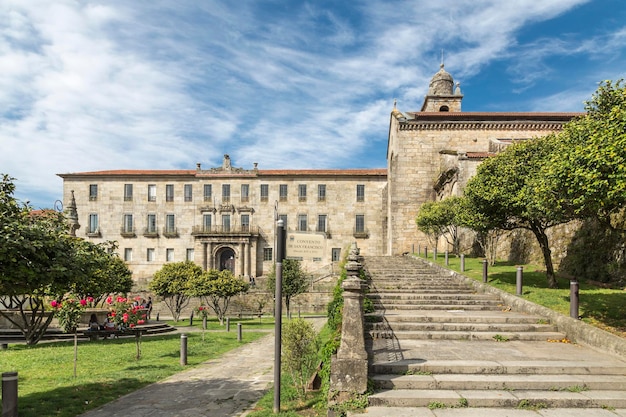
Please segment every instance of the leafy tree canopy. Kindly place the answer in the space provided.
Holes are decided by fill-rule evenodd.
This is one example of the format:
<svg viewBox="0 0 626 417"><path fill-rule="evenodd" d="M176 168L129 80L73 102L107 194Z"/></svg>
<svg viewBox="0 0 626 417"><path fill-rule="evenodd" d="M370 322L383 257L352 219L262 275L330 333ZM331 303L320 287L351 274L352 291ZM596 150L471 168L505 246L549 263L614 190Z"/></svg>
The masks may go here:
<svg viewBox="0 0 626 417"><path fill-rule="evenodd" d="M191 261L175 262L165 264L160 270L155 273L153 278L149 284L149 289L157 295L163 297L165 303L172 314L175 321L178 321L181 311L189 302L189 296L190 282L194 280L203 273L202 268Z"/></svg>

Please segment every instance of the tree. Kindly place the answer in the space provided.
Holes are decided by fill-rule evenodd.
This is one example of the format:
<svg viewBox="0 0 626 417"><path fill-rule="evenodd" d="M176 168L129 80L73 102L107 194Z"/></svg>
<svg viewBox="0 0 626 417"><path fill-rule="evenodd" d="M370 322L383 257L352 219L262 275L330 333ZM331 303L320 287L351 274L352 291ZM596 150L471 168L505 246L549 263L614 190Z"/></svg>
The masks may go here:
<svg viewBox="0 0 626 417"><path fill-rule="evenodd" d="M469 204L481 217L483 226L492 229L512 230L519 228L530 230L537 239L543 255L549 288L558 287L546 231L551 227L571 220L561 206L546 198L547 185L545 176L541 175L543 167L550 159L554 150L554 141L547 139L532 139L523 142L515 143L499 154L486 160L478 167L477 174L468 183L464 192Z"/></svg>
<svg viewBox="0 0 626 417"><path fill-rule="evenodd" d="M568 123L554 138L556 148L543 172L547 178L551 193L547 194L548 198L557 200L572 216L582 219L595 217L608 224L614 219L614 214L621 212L626 204L626 87L623 80L618 80L615 84L610 81L602 82L590 101L586 103L587 114Z"/></svg>
<svg viewBox="0 0 626 417"><path fill-rule="evenodd" d="M115 252L118 243L111 241L99 244L95 244L81 239L75 239L76 253L74 260L75 264L79 266L80 275L76 277L71 291L83 298L92 297L95 304L103 303L107 296L113 294L127 294L133 287L132 273L124 261Z"/></svg>
<svg viewBox="0 0 626 417"><path fill-rule="evenodd" d="M239 278L234 276L231 271L227 270L220 271L216 270L209 270L195 277L190 281L189 286L188 295L204 298L217 316L221 325L223 325L223 321L226 314L231 297L248 291L250 285Z"/></svg>
<svg viewBox="0 0 626 417"><path fill-rule="evenodd" d="M7 310L0 310L0 314L15 326L21 330L27 344L36 344L44 334L53 317L47 309L47 299L59 299L69 290L75 275L76 267L72 262L74 246L74 239L67 234L67 225L62 214L51 210L34 213L27 204L22 204L13 197L15 189L13 178L3 174L0 179L0 303Z"/></svg>
<svg viewBox="0 0 626 417"><path fill-rule="evenodd" d="M285 299L286 312L288 317L290 317L290 301L293 297L306 291L308 286L308 282L306 274L302 269L299 261L292 259L285 259L282 264L283 269L282 274L282 294ZM268 276L268 290L273 293L275 292L276 284L276 275L275 264Z"/></svg>
<svg viewBox="0 0 626 417"><path fill-rule="evenodd" d="M437 202L426 202L420 207L416 221L418 229L429 236L429 238L433 240L435 244L440 236L444 236L448 244L452 246L453 253L458 254L460 250L459 231L460 222L459 218L460 210L461 198L453 196Z"/></svg>
<svg viewBox="0 0 626 417"><path fill-rule="evenodd" d="M174 320L178 322L182 309L188 305L190 298L188 294L190 287L189 283L194 280L203 273L202 268L191 261L168 263L155 273L153 278L149 285L150 290L159 296L163 297L165 303L172 314Z"/></svg>

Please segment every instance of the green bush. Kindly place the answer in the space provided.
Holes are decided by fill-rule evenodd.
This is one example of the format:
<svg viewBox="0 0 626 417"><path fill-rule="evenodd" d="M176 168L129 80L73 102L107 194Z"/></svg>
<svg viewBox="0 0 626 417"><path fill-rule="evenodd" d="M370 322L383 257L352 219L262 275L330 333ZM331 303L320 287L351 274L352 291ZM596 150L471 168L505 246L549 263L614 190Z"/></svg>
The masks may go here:
<svg viewBox="0 0 626 417"><path fill-rule="evenodd" d="M303 319L298 318L288 321L284 327L282 335L282 352L283 362L287 371L289 371L301 397L304 398L306 388L310 375L312 375L316 366L319 345L317 335L311 323L308 322Z"/></svg>

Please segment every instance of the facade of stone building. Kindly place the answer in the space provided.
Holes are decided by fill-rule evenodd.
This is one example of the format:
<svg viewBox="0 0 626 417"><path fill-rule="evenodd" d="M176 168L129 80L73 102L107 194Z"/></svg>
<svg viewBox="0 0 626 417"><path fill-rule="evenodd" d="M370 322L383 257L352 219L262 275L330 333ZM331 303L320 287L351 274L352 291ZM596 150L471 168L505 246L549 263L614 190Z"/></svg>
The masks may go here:
<svg viewBox="0 0 626 417"><path fill-rule="evenodd" d="M395 105L390 117L386 169L308 170L271 170L234 168L227 154L221 167L204 169L199 164L191 170L120 170L59 174L64 179L64 201L67 205L74 194L81 227L76 235L98 242L109 240L119 241L119 253L129 264L137 280L147 279L166 262L192 260L205 268L228 269L241 276L259 276L268 273L274 260L275 218L285 218L288 233L312 233L323 237L323 257L304 260L308 271L320 271L336 262L354 240L365 255L395 255L410 251L428 240L416 229L415 218L422 203L459 194L482 160L515 141L541 136L558 130L577 113L537 113L463 112L461 108L463 94L442 65L432 79L420 111L402 112Z"/></svg>

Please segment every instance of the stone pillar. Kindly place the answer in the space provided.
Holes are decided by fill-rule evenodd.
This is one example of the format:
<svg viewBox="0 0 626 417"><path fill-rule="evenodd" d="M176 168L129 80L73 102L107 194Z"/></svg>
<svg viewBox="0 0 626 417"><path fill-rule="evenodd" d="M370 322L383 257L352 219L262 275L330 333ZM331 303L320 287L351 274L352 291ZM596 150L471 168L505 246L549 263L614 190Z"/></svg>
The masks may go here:
<svg viewBox="0 0 626 417"><path fill-rule="evenodd" d="M244 242L240 243L240 249L239 253L240 259L240 275L243 276L245 275L245 262L246 258L245 253L246 244Z"/></svg>
<svg viewBox="0 0 626 417"><path fill-rule="evenodd" d="M354 244L346 263L347 279L342 283L344 303L343 310L341 344L336 356L332 358L331 369L331 390L338 391L338 396L333 400L338 403L348 400L354 394L364 394L367 389L368 363L364 337L363 310L363 283L359 276L361 265L357 262L358 256L358 250Z"/></svg>
<svg viewBox="0 0 626 417"><path fill-rule="evenodd" d="M211 242L209 242L207 248L208 264L209 264L208 268L211 269L215 269L213 252L212 247L213 249L213 243Z"/></svg>
<svg viewBox="0 0 626 417"><path fill-rule="evenodd" d="M203 242L202 245L202 250L203 262L202 267L205 272L208 268L208 257L207 248L208 244L207 242Z"/></svg>

